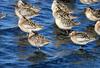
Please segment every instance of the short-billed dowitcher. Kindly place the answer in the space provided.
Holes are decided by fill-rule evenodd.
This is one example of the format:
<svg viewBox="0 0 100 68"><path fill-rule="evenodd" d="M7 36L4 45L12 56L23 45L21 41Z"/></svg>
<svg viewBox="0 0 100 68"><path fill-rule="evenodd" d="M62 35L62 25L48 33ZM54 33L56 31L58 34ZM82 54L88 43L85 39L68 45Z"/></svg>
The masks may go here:
<svg viewBox="0 0 100 68"><path fill-rule="evenodd" d="M24 17L20 18L19 19L18 25L19 27L22 31L30 33L32 31L38 31L43 29L43 26L34 22L33 23L31 19L27 19L23 16Z"/></svg>
<svg viewBox="0 0 100 68"><path fill-rule="evenodd" d="M88 43L96 40L96 36L95 36L91 34L89 34L85 32L73 31L69 34L69 35L73 43L81 45L86 45Z"/></svg>
<svg viewBox="0 0 100 68"><path fill-rule="evenodd" d="M72 29L72 27L80 25L80 23L76 22L72 21L74 20L68 19L59 18L55 19L55 22L57 26L61 29L66 30Z"/></svg>
<svg viewBox="0 0 100 68"><path fill-rule="evenodd" d="M98 22L95 24L95 28L94 29L97 34L100 35L100 21L96 21Z"/></svg>
<svg viewBox="0 0 100 68"><path fill-rule="evenodd" d="M53 14L60 10L67 13L73 13L73 9L72 8L70 5L70 3L67 3L67 0L54 0L52 4L52 7L51 7Z"/></svg>
<svg viewBox="0 0 100 68"><path fill-rule="evenodd" d="M30 34L29 32L28 40L30 44L34 46L39 48L44 46L45 45L49 44L51 42L43 36L35 32L31 32Z"/></svg>
<svg viewBox="0 0 100 68"><path fill-rule="evenodd" d="M38 8L35 6L30 6L29 4L25 3L21 0L19 0L15 8L15 12L18 17L20 17L19 11L21 14L21 15L25 16L27 18L31 18L38 15L40 10L40 8Z"/></svg>
<svg viewBox="0 0 100 68"><path fill-rule="evenodd" d="M100 10L96 9L95 11L93 8L89 7L85 9L85 14L88 19L92 21L95 21L100 20Z"/></svg>

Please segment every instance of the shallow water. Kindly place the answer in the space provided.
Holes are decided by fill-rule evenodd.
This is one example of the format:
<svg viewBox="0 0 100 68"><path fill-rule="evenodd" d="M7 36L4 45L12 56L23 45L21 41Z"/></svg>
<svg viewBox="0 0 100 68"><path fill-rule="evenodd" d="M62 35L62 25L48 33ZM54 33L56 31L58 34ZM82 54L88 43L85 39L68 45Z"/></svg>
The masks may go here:
<svg viewBox="0 0 100 68"><path fill-rule="evenodd" d="M51 40L51 42L49 45L45 46L39 51L34 47L29 44L27 40L27 35L19 29L17 25L18 21L18 19L14 11L14 6L12 5L15 5L17 0L0 0L0 12L3 12L7 14L6 18L0 19L0 68L57 68L55 67L62 68L100 68L100 40L95 41L88 44L86 45L88 46L84 47L84 50L78 50L79 48L80 47L72 43L70 39L67 36L66 32L59 29L59 27L58 29L54 23L54 19L52 15L51 6L53 0L26 0L27 2L40 7L41 9L40 15L31 19L46 27L41 31L38 32L43 35L47 38ZM87 5L85 5L81 4L78 0L74 3L77 13L74 14L80 17L74 20L77 21L81 22L81 25L73 28L73 30L77 30L84 31L85 28L90 25L95 24L95 22L90 21L87 19L86 18L83 12L83 9L86 8ZM99 8L100 10L100 3L95 3L97 4L89 5L92 6L94 8Z"/></svg>

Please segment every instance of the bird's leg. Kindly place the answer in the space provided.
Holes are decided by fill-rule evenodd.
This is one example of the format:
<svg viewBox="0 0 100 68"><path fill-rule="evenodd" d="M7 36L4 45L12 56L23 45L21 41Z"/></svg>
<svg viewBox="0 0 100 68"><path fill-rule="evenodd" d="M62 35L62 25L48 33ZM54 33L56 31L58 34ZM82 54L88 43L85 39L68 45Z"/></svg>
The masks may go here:
<svg viewBox="0 0 100 68"><path fill-rule="evenodd" d="M38 51L39 50L42 48L38 47Z"/></svg>
<svg viewBox="0 0 100 68"><path fill-rule="evenodd" d="M67 29L66 31L67 35L69 33Z"/></svg>
<svg viewBox="0 0 100 68"><path fill-rule="evenodd" d="M83 50L83 46L85 46L84 45L80 46L79 50Z"/></svg>
<svg viewBox="0 0 100 68"><path fill-rule="evenodd" d="M36 51L40 51L42 49L39 47L38 46Z"/></svg>
<svg viewBox="0 0 100 68"><path fill-rule="evenodd" d="M26 36L28 37L29 34L27 32Z"/></svg>

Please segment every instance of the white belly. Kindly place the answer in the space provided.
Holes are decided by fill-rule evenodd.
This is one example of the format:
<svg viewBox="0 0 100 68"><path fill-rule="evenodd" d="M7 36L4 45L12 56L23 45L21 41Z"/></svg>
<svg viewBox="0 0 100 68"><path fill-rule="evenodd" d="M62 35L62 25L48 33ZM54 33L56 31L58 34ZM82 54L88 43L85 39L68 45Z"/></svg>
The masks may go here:
<svg viewBox="0 0 100 68"><path fill-rule="evenodd" d="M100 35L100 27L99 29L96 25L94 29L97 34Z"/></svg>
<svg viewBox="0 0 100 68"><path fill-rule="evenodd" d="M85 39L81 38L72 37L74 38L71 37L72 42L76 44L82 45L86 45L86 44L95 40L95 38L88 40L87 40L84 38Z"/></svg>
<svg viewBox="0 0 100 68"><path fill-rule="evenodd" d="M23 26L19 24L18 23L19 28L24 32L26 32L30 33L32 30L33 29L28 29Z"/></svg>
<svg viewBox="0 0 100 68"><path fill-rule="evenodd" d="M87 18L92 21L95 21L100 20L100 18L96 18L92 13L86 13L88 12L85 13Z"/></svg>
<svg viewBox="0 0 100 68"><path fill-rule="evenodd" d="M90 4L94 2L90 0L80 0L82 2L80 3L86 4Z"/></svg>

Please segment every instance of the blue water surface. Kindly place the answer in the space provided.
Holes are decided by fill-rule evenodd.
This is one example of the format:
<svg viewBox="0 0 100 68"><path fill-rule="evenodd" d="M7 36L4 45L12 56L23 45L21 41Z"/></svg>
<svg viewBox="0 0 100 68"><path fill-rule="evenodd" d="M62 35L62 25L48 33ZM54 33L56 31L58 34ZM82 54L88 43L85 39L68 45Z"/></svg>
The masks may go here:
<svg viewBox="0 0 100 68"><path fill-rule="evenodd" d="M44 29L38 33L43 35L50 40L51 40L51 43L46 46L42 47L40 51L36 48L30 45L27 40L27 34L23 32L19 29L17 24L18 22L18 18L15 14L15 10L14 5L16 4L17 0L0 0L0 12L4 12L7 16L5 18L1 19L0 20L0 68L100 68L100 40L98 40L88 44L86 45L88 46L84 47L84 50L79 50L79 46L78 46L71 41L69 37L68 39L67 33L65 31L61 30L55 25L53 15L52 17L51 5L53 1L54 0L24 0L32 5L39 6L41 9L39 16L31 19L33 20L40 24L44 26ZM93 22L87 19L84 14L84 8L85 8L88 6L80 3L79 0L75 0L77 1L74 3L73 3L76 10L74 11L76 11L74 15L77 15L78 17L75 21L81 22L81 25L73 28L75 30L84 31L84 29L91 25L95 24L95 22ZM91 7L100 9L100 3L96 3L89 6L91 6Z"/></svg>

